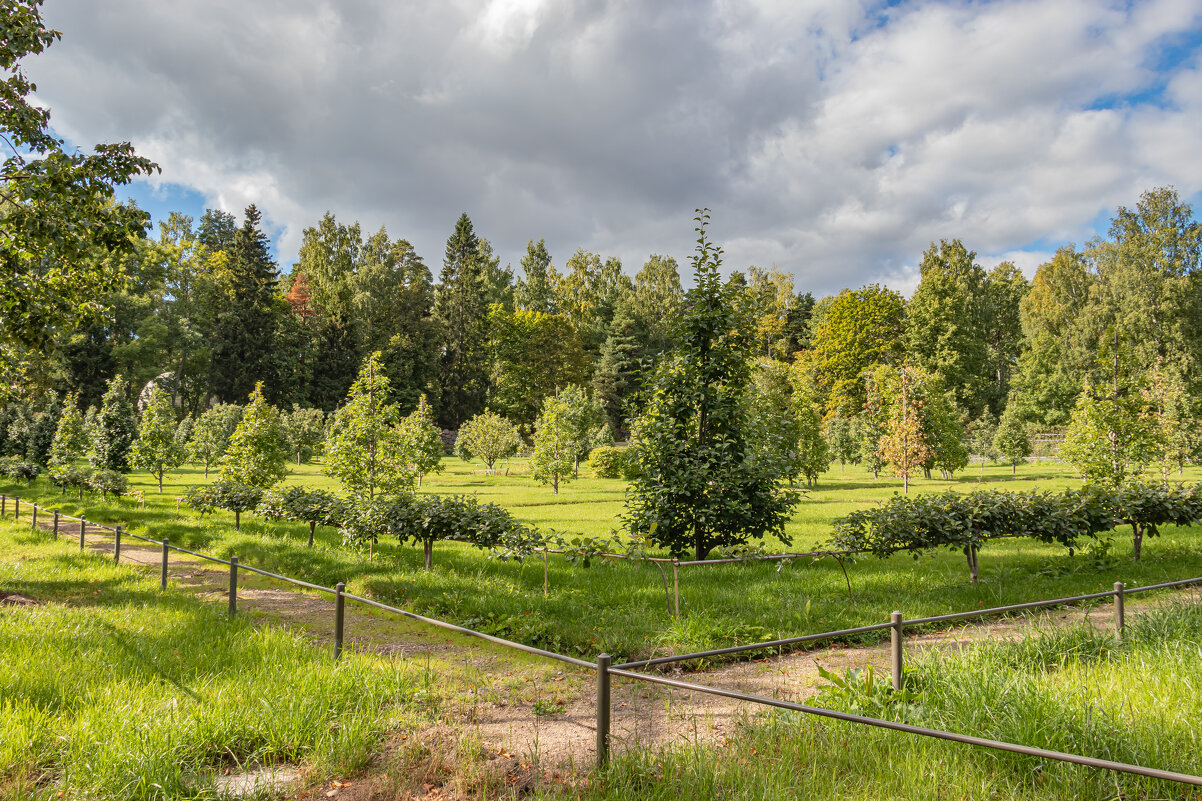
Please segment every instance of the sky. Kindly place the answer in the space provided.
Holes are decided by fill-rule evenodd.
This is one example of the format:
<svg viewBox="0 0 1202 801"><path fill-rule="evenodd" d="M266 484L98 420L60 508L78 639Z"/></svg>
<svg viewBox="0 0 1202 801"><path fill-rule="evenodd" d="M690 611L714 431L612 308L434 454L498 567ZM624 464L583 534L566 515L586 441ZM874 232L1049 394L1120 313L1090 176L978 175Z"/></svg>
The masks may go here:
<svg viewBox="0 0 1202 801"><path fill-rule="evenodd" d="M775 266L793 274L796 288L820 295L876 281L910 293L923 252L933 240L960 238L986 268L1009 258L1030 274L1061 245L1104 234L1117 207L1136 205L1142 191L1170 184L1197 207L1202 190L1202 0L1105 3L1098 0L879 3L862 0L761 0L701 2L609 0L447 0L415 3L398 0L45 0L44 16L64 37L26 66L57 133L81 147L126 139L161 165L162 173L128 188L128 195L158 218L175 209L197 216L208 206L236 213L252 202L263 212L284 272L294 262L305 230L326 213L410 240L437 276L446 239L462 211L516 271L528 240L543 238L560 268L577 248L619 258L632 275L652 252L673 255L687 275L696 207L711 209L710 237L725 248L725 270Z"/></svg>

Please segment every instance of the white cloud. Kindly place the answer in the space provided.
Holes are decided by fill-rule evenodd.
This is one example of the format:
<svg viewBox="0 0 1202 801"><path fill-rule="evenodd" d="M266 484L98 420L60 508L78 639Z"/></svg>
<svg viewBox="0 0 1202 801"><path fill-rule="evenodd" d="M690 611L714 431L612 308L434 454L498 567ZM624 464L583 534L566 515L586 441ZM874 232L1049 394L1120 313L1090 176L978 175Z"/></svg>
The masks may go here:
<svg viewBox="0 0 1202 801"><path fill-rule="evenodd" d="M1199 25L1199 1L1100 4L1083 0L911 3L889 8L866 2L632 3L615 0L496 0L434 4L312 0L258 3L49 0L45 13L65 38L30 66L59 131L80 143L129 139L164 166L162 179L194 188L230 211L255 201L281 229L280 250L285 261L297 251L301 230L327 210L410 239L435 267L454 219L465 210L506 259L516 264L527 239L543 236L561 265L577 246L621 256L632 272L651 251L671 253L684 263L692 249L691 211L702 204L714 210L713 235L726 245L728 268L773 264L795 271L799 288L822 292L881 278L904 289L928 241L957 236L981 253L1044 253L1042 242L1086 239L1098 215L1135 201L1140 190L1171 182L1187 197L1202 191L1202 83L1195 61L1157 75L1164 38Z"/></svg>

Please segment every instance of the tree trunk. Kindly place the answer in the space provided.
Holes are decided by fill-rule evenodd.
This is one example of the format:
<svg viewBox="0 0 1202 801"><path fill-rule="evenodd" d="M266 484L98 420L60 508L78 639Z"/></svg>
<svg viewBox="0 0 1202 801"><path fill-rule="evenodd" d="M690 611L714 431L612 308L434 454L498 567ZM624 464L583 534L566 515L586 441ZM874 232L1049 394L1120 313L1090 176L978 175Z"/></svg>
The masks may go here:
<svg viewBox="0 0 1202 801"><path fill-rule="evenodd" d="M236 530L240 530L240 511L235 509L235 514Z"/></svg>
<svg viewBox="0 0 1202 801"><path fill-rule="evenodd" d="M204 476L207 480L209 472L209 461L206 459L204 464L205 468L204 472Z"/></svg>
<svg viewBox="0 0 1202 801"><path fill-rule="evenodd" d="M1016 464L1018 463L1012 462L1012 476L1016 476Z"/></svg>
<svg viewBox="0 0 1202 801"><path fill-rule="evenodd" d="M308 543L308 547L312 548L314 544L315 528L315 523L310 521L310 533Z"/></svg>
<svg viewBox="0 0 1202 801"><path fill-rule="evenodd" d="M903 480L904 494L908 494L909 477L908 472L903 472Z"/></svg>
<svg viewBox="0 0 1202 801"><path fill-rule="evenodd" d="M970 575L970 581L974 584L978 583L978 569L977 550L975 546L970 546L965 549Z"/></svg>
<svg viewBox="0 0 1202 801"><path fill-rule="evenodd" d="M432 550L433 540L423 540L425 568L428 571L432 569Z"/></svg>
<svg viewBox="0 0 1202 801"><path fill-rule="evenodd" d="M558 494L559 477L556 472L553 476L553 494Z"/></svg>
<svg viewBox="0 0 1202 801"><path fill-rule="evenodd" d="M1140 561L1141 556L1142 542L1144 534L1144 528L1142 524L1133 524L1133 561Z"/></svg>
<svg viewBox="0 0 1202 801"><path fill-rule="evenodd" d="M163 475L164 471L161 467L157 472L158 486L158 492L161 494L163 491Z"/></svg>
<svg viewBox="0 0 1202 801"><path fill-rule="evenodd" d="M422 478L422 474L418 472L417 477L417 487L420 488L421 486Z"/></svg>

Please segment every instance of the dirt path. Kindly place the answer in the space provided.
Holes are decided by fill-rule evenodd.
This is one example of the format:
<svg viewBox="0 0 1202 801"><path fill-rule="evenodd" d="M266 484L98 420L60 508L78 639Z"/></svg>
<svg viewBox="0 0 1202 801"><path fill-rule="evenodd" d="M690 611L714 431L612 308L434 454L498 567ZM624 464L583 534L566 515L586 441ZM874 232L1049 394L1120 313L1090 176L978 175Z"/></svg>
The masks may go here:
<svg viewBox="0 0 1202 801"><path fill-rule="evenodd" d="M424 665L446 683L448 703L440 710L442 722L421 735L422 741L476 741L492 758L499 754L528 771L591 765L595 754L594 674L425 626L400 616L349 603L346 609L346 646ZM618 678L613 685L612 737L614 750L724 739L764 707L738 701ZM803 701L818 692L818 666L839 674L857 667L889 671L889 645L835 647L724 665L681 676L688 681L782 700ZM239 576L238 613L251 613L267 624L286 626L327 647L333 639L333 602L329 595L305 590L244 571ZM1035 617L996 619L906 638L906 652L1023 635L1035 624L1059 626L1088 622L1107 629L1114 624L1109 606L1091 610L1057 609ZM228 602L228 568L172 551L169 574L172 584L216 603ZM140 565L157 573L162 551L131 539L123 540L121 561ZM96 552L113 554L112 532L88 525L86 547ZM52 524L40 515L38 523L48 530ZM73 523L70 536L78 537L78 523Z"/></svg>

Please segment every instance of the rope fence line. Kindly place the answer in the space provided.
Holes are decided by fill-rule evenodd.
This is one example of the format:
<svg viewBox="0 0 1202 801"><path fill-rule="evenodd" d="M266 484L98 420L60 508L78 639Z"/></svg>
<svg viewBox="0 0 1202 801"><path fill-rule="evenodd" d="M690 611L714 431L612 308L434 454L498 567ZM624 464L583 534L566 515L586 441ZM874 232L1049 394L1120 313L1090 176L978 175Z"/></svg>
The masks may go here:
<svg viewBox="0 0 1202 801"><path fill-rule="evenodd" d="M734 647L612 665L612 656L600 653L595 663L490 635L345 592L345 583L339 582L334 589L240 564L236 555L225 560L155 539L124 532L120 525L113 527L89 524L115 533L114 561L120 562L120 543L123 535L162 547L161 588L167 590L168 552L175 550L229 567L229 616L236 616L238 568L335 596L334 660L341 659L345 627L345 600L350 600L452 632L595 672L597 692L596 719L596 767L602 769L609 764L612 676L859 724L1002 751L1195 786L1202 786L1202 777L1176 772L1039 748L852 714L639 672L635 669L856 634L891 629L891 653L894 690L901 690L904 679L904 627L914 626L1113 597L1116 636L1121 639L1125 630L1125 595L1202 583L1202 577L1131 588L1117 581L1111 591L907 620L897 611L892 613L890 622ZM79 541L83 550L87 517L71 518L28 501L34 526L37 511L55 512L54 535L57 539L59 517L80 522ZM19 519L20 498L13 496L13 520ZM0 516L5 515L8 497L0 494Z"/></svg>

